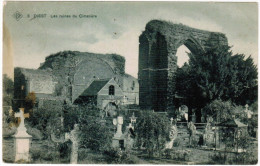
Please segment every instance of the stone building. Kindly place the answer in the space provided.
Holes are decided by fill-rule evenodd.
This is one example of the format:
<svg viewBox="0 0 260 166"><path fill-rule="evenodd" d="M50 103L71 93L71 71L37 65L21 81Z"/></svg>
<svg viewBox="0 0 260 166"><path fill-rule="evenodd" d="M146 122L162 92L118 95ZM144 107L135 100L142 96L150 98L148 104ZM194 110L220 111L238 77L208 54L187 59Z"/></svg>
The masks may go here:
<svg viewBox="0 0 260 166"><path fill-rule="evenodd" d="M96 80L92 82L88 88L74 101L74 104L79 104L91 102L95 104L98 108L103 110L110 105L116 104L122 101L124 95L122 90L112 77L111 79Z"/></svg>
<svg viewBox="0 0 260 166"><path fill-rule="evenodd" d="M64 51L48 56L38 69L33 69L15 68L14 79L14 84L15 90L14 97L16 104L23 100L30 92L35 92L37 98L48 99L46 98L59 99L64 98L67 102L72 103L96 80L109 79L113 78L117 85L124 91L124 96L128 98L139 98L136 92L138 89L138 81L133 77L130 79L135 82L134 86L124 83L126 78L130 77L129 75L125 73L125 58L119 55L113 54L97 54L85 52L71 51ZM127 104L135 104L139 101L131 102Z"/></svg>
<svg viewBox="0 0 260 166"><path fill-rule="evenodd" d="M34 92L37 98L41 98L45 96L49 96L53 95L55 91L55 87L56 83L53 78L52 74L46 71L42 70L38 70L21 68L15 68L14 73L14 101L16 106L22 106L23 103L25 98L30 92Z"/></svg>
<svg viewBox="0 0 260 166"><path fill-rule="evenodd" d="M184 45L193 53L198 53L203 52L217 45L227 45L228 43L226 36L221 33L205 31L193 28L180 24L174 24L170 22L157 20L153 20L148 22L143 33L139 36L139 67L138 71L139 87L140 107L143 109L152 109L156 111L161 111L174 110L175 90L175 76L177 68L177 58L176 54L177 50L180 46Z"/></svg>

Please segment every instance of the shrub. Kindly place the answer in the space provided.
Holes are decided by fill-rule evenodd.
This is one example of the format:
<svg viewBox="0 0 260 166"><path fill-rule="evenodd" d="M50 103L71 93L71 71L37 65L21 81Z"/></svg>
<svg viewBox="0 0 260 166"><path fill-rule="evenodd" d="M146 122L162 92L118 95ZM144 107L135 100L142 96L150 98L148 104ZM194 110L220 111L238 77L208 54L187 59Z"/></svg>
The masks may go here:
<svg viewBox="0 0 260 166"><path fill-rule="evenodd" d="M34 148L36 149L31 148L30 151L31 159L35 161L36 160L38 160L41 156L43 152L43 150L39 148ZM45 154L45 151L44 152Z"/></svg>
<svg viewBox="0 0 260 166"><path fill-rule="evenodd" d="M36 102L36 97L35 92L31 92L26 96L25 101L25 108L28 109L28 110L33 108Z"/></svg>
<svg viewBox="0 0 260 166"><path fill-rule="evenodd" d="M56 110L48 109L48 106L44 107L46 108L35 109L33 113L31 114L30 118L28 118L29 125L32 126L37 129L43 134L43 138L45 139L49 136L52 129L54 129L58 128L60 122L58 119L60 115L60 113L55 111Z"/></svg>
<svg viewBox="0 0 260 166"><path fill-rule="evenodd" d="M60 154L60 158L65 158L69 159L70 158L71 148L70 144L72 144L70 142L66 142L64 143L58 144L58 149Z"/></svg>
<svg viewBox="0 0 260 166"><path fill-rule="evenodd" d="M170 159L184 161L188 161L190 153L190 151L184 150L169 149L165 149L163 153L162 153L165 158Z"/></svg>
<svg viewBox="0 0 260 166"><path fill-rule="evenodd" d="M41 158L48 161L53 161L59 159L59 155L60 155L58 151L48 151L46 154L46 152L41 154Z"/></svg>
<svg viewBox="0 0 260 166"><path fill-rule="evenodd" d="M137 146L142 147L140 146L145 146L146 150L148 153L149 157L152 157L155 153L153 152L158 152L160 157L161 150L165 148L165 143L171 139L169 139L170 127L170 123L166 115L162 115L151 111L143 111L140 116L137 124L138 128L136 128L137 138Z"/></svg>
<svg viewBox="0 0 260 166"><path fill-rule="evenodd" d="M73 128L74 124L79 124L80 130L81 131L80 138L80 147L85 148L89 148L92 150L98 151L102 151L107 148L110 147L111 142L113 136L109 129L108 125L103 125L101 122L100 112L95 105L91 104L86 104L88 105L82 105L77 107L65 106L66 111L64 114L64 119L65 125L64 123L65 132L70 132Z"/></svg>
<svg viewBox="0 0 260 166"><path fill-rule="evenodd" d="M27 130L27 133L33 137L34 139L38 139L39 140L43 139L43 135L40 130L39 130L35 128L33 128L28 125L26 126Z"/></svg>
<svg viewBox="0 0 260 166"><path fill-rule="evenodd" d="M227 158L225 154L221 152L216 152L212 155L209 155L209 157L214 163L221 164L225 164Z"/></svg>
<svg viewBox="0 0 260 166"><path fill-rule="evenodd" d="M181 143L181 139L180 138L176 138L174 141L173 146L175 147L179 147Z"/></svg>
<svg viewBox="0 0 260 166"><path fill-rule="evenodd" d="M124 151L119 148L111 148L106 150L105 149L104 153L106 161L110 164L112 163L117 164L134 164L138 163L138 158L127 151Z"/></svg>
<svg viewBox="0 0 260 166"><path fill-rule="evenodd" d="M232 118L232 114L234 113L234 107L231 102L228 101L226 102L219 100L214 100L203 108L202 111L203 116L205 116L204 118L206 119L206 116L210 116L217 122L222 122L224 121Z"/></svg>

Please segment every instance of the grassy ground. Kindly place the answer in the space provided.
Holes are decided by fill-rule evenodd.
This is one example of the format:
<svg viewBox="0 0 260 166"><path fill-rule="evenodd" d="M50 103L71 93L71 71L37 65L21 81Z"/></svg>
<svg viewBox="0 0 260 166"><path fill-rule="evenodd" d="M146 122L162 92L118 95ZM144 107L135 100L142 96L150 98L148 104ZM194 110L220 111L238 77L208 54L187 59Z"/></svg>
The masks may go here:
<svg viewBox="0 0 260 166"><path fill-rule="evenodd" d="M155 164L221 164L217 162L219 161L214 161L209 157L214 155L215 151L211 150L207 150L196 148L190 148L184 146L174 147L174 150L184 150L191 151L185 161L184 160L168 159L164 157L158 158L148 158L144 152L140 151L134 151L130 158L131 161L121 161L121 163ZM68 156L60 159L59 152L52 149L47 146L48 141L34 141L31 148L32 155L34 158L30 163L54 164L63 163L69 163L69 154ZM108 162L106 155L88 150L84 149L79 149L79 159L78 164L102 164L117 163L112 161ZM10 139L3 139L3 158L4 162L13 163L14 154L13 139L9 138ZM254 155L257 160L257 141L250 147L254 153Z"/></svg>

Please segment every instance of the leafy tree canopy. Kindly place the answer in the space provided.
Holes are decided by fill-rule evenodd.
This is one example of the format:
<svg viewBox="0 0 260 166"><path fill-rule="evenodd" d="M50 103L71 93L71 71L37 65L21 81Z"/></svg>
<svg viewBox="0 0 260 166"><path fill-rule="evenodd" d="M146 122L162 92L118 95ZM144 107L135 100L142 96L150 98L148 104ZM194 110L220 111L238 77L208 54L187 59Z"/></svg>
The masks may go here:
<svg viewBox="0 0 260 166"><path fill-rule="evenodd" d="M240 105L251 104L257 100L257 67L255 66L251 57L245 58L245 55L241 54L237 54L233 56L231 50L230 52L230 47L224 46L219 46L204 53L200 53L196 54L192 53L189 53L189 63L178 69L176 74L177 84L176 86L178 94L179 94L187 98L187 100L192 108L202 108L208 103L217 99L225 101L231 100L234 104Z"/></svg>

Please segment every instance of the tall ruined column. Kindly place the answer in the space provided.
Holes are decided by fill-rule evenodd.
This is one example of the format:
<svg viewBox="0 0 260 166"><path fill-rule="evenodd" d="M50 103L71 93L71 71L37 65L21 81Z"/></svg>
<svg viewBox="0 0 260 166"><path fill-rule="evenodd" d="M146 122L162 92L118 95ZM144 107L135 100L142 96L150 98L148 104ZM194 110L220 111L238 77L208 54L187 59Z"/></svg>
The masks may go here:
<svg viewBox="0 0 260 166"><path fill-rule="evenodd" d="M152 104L151 97L151 87L149 62L150 47L150 42L148 38L149 37L144 34L140 36L139 41L140 42L139 47L139 69L138 73L139 89L139 103L141 107L141 109L150 109Z"/></svg>
<svg viewBox="0 0 260 166"><path fill-rule="evenodd" d="M168 70L168 75L167 92L167 107L166 105L167 111L173 111L175 109L174 104L174 99L176 88L175 90L176 84L176 79L177 63L177 59L176 52L178 51L173 48L168 48Z"/></svg>

